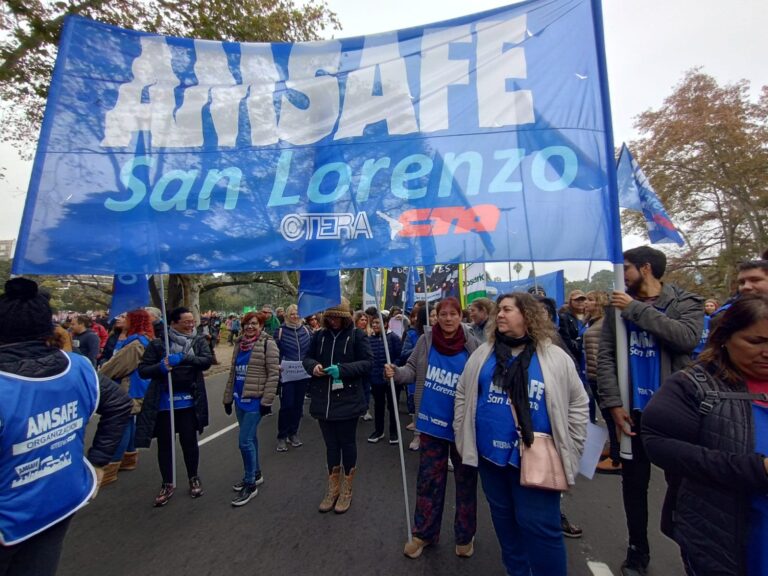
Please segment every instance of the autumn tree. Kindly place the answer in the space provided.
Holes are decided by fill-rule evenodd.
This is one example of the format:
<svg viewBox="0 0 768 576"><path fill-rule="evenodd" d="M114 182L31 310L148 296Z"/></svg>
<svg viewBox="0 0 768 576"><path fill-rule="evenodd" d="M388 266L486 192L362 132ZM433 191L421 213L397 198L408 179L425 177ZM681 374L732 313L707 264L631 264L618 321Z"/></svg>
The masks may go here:
<svg viewBox="0 0 768 576"><path fill-rule="evenodd" d="M724 296L730 291L737 261L754 257L768 247L768 87L763 87L763 96L756 102L749 100L750 83L746 80L723 86L699 69L690 70L658 110L648 110L638 117L636 126L642 137L629 145L677 227L684 233L687 243L685 252L670 259L670 268L684 284L699 284L706 293ZM633 231L644 234L645 226L641 215L626 212L625 223Z"/></svg>

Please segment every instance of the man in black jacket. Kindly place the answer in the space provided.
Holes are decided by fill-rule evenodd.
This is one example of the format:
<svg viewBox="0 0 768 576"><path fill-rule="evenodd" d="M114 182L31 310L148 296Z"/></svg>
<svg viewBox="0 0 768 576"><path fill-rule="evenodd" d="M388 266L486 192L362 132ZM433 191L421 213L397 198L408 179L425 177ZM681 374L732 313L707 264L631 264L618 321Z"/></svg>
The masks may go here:
<svg viewBox="0 0 768 576"><path fill-rule="evenodd" d="M622 576L645 576L650 557L647 529L648 515L647 492L650 479L650 463L639 436L642 411L653 394L672 373L683 368L689 362L691 353L698 343L703 329L703 298L661 281L666 267L666 256L660 251L644 246L624 252L624 275L627 293L613 291L603 325L598 352L597 381L601 408L610 410L618 433L622 431L632 437L632 459L622 459L622 492L629 536L629 545L626 558L621 568ZM619 389L616 346L616 323L613 309L618 309L627 330L629 342L629 358L630 406L624 406Z"/></svg>
<svg viewBox="0 0 768 576"><path fill-rule="evenodd" d="M25 278L15 278L5 283L5 292L0 298L0 462L0 575L55 574L68 525L74 513L95 496L102 467L109 462L119 444L132 407L131 399L111 380L99 378L88 360L79 355L65 353L53 345L53 328L47 294L39 293L37 284ZM101 415L86 461L84 444L86 424L94 411Z"/></svg>
<svg viewBox="0 0 768 576"><path fill-rule="evenodd" d="M208 424L208 406L203 372L211 366L212 354L205 337L196 335L194 317L188 309L180 307L172 310L169 316L169 333L170 351L166 353L164 341L157 339L153 340L146 349L138 369L140 378L151 379L137 423L136 442L137 447L149 447L152 437L158 438L158 462L162 478L161 489L153 504L157 507L164 506L174 494L172 444L175 440L170 433L170 419L171 401L168 384L170 372L173 386L173 402L175 431L179 436L189 481L189 493L193 499L203 495L201 480L198 475L199 451L197 436Z"/></svg>

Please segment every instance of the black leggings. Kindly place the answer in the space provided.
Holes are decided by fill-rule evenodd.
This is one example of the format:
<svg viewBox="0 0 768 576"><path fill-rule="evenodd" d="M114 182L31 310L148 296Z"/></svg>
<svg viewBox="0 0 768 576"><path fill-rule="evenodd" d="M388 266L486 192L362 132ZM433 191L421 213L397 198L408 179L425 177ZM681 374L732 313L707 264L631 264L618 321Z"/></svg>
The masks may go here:
<svg viewBox="0 0 768 576"><path fill-rule="evenodd" d="M7 576L52 576L56 574L64 539L71 520L72 515L40 533L18 544L6 547L0 545L0 575Z"/></svg>
<svg viewBox="0 0 768 576"><path fill-rule="evenodd" d="M194 408L190 408L176 409L174 413L175 431L178 435L182 450L188 478L198 476L199 450L197 439L197 421ZM155 428L155 433L158 443L157 457L163 483L172 483L172 468L173 464L171 456L170 411L159 411L157 417Z"/></svg>
<svg viewBox="0 0 768 576"><path fill-rule="evenodd" d="M326 446L326 455L329 474L334 467L341 465L343 460L344 472L347 475L356 465L357 454L356 439L356 430L358 422L358 417L350 419L334 421L322 420L318 420Z"/></svg>

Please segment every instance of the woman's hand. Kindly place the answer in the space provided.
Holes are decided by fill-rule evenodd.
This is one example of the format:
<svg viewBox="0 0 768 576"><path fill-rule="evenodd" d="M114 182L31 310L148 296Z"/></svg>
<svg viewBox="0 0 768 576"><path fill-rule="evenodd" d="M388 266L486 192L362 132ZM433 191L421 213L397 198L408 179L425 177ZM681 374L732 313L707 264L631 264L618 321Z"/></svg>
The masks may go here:
<svg viewBox="0 0 768 576"><path fill-rule="evenodd" d="M314 368L313 369L312 375L316 377L320 377L327 376L321 364L316 364Z"/></svg>

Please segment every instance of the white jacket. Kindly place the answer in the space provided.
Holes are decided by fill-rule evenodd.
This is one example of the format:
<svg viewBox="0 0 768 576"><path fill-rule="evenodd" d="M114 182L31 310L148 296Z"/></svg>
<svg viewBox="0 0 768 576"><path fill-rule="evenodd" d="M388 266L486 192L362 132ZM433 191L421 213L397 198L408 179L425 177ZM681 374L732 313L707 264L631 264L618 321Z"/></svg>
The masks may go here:
<svg viewBox="0 0 768 576"><path fill-rule="evenodd" d="M566 352L547 340L538 345L536 350L544 379L546 403L554 442L562 461L568 484L574 484L585 442L588 418L588 397L571 358ZM479 459L476 438L476 415L478 395L478 380L481 368L493 352L493 345L485 342L470 357L458 382L455 399L453 424L456 445L464 464L477 467Z"/></svg>

